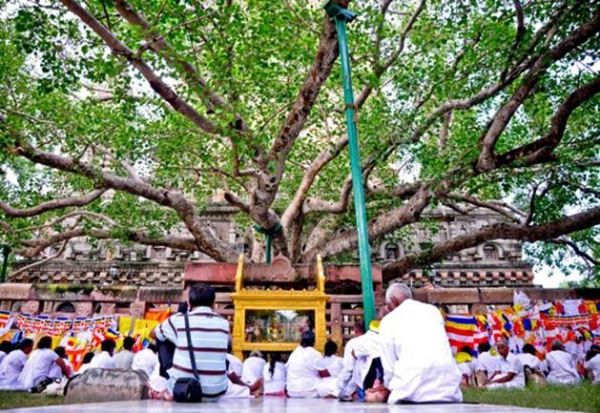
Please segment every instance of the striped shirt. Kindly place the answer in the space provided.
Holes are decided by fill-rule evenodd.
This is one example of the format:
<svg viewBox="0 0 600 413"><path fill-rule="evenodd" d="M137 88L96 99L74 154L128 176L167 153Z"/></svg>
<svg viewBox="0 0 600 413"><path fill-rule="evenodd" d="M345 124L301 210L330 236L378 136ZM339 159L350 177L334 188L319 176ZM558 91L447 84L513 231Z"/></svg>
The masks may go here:
<svg viewBox="0 0 600 413"><path fill-rule="evenodd" d="M195 358L197 372L201 383L203 394L203 401L217 401L227 390L226 356L229 337L229 322L217 314L210 307L196 307L189 314L190 333L193 353ZM184 377L194 377L188 347L184 315L177 312L155 328L156 337L160 340L169 340L176 345L172 368L168 370L169 377L168 386L171 393L176 379Z"/></svg>

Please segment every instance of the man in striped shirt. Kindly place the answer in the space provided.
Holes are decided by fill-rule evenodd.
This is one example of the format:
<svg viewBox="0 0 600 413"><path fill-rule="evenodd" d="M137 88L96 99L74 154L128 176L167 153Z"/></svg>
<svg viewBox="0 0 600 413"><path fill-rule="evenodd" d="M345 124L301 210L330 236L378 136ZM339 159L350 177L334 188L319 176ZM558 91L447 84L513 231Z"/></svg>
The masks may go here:
<svg viewBox="0 0 600 413"><path fill-rule="evenodd" d="M203 393L202 401L211 402L217 401L227 391L227 377L226 358L229 335L229 322L213 311L216 292L211 286L204 284L193 284L189 290L188 301L191 311L188 312L192 350L201 384ZM185 324L184 314L176 313L155 328L154 335L159 340L167 340L173 342L176 346L172 368L168 370L169 378L167 382L167 390L169 394L164 394L165 399L172 399L173 387L176 380L183 377L194 377L188 346Z"/></svg>

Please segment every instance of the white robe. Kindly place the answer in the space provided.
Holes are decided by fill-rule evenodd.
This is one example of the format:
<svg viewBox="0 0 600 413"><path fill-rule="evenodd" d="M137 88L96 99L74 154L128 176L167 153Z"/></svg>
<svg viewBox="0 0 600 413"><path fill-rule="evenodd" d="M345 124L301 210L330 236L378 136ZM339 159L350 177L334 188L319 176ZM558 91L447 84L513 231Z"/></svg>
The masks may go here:
<svg viewBox="0 0 600 413"><path fill-rule="evenodd" d="M286 367L283 362L276 362L274 368L273 374L271 376L270 368L270 364L266 363L263 369L264 385L264 395L275 394L279 394L285 391L287 374Z"/></svg>
<svg viewBox="0 0 600 413"><path fill-rule="evenodd" d="M539 370L541 372L545 371L542 362L535 356L528 353L522 353L517 355L517 356L523 367L527 366L535 370Z"/></svg>
<svg viewBox="0 0 600 413"><path fill-rule="evenodd" d="M159 362L158 357L156 353L150 349L147 348L135 353L131 366L131 369L145 372L149 379Z"/></svg>
<svg viewBox="0 0 600 413"><path fill-rule="evenodd" d="M318 394L317 389L319 385L320 379L318 364L322 357L320 353L312 347L304 347L298 346L290 355L286 364L287 372L287 388L288 396L294 398L317 398Z"/></svg>
<svg viewBox="0 0 600 413"><path fill-rule="evenodd" d="M600 354L598 354L591 359L585 362L585 369L591 371L593 375L593 383L600 383Z"/></svg>
<svg viewBox="0 0 600 413"><path fill-rule="evenodd" d="M241 377L244 382L251 385L258 380L263 379L263 369L266 363L266 361L260 357L253 356L247 358L243 363L242 373Z"/></svg>
<svg viewBox="0 0 600 413"><path fill-rule="evenodd" d="M128 350L123 350L113 355L113 359L115 368L120 369L125 369L127 370L132 369L132 364L135 354Z"/></svg>
<svg viewBox="0 0 600 413"><path fill-rule="evenodd" d="M19 383L18 379L28 359L27 355L22 350L18 349L9 353L4 359L0 365L0 389L12 390L13 389L21 389L22 387Z"/></svg>
<svg viewBox="0 0 600 413"><path fill-rule="evenodd" d="M553 384L576 384L580 382L580 377L577 371L573 357L567 352L559 350L554 350L547 354L546 359L549 372L547 379L548 383Z"/></svg>
<svg viewBox="0 0 600 413"><path fill-rule="evenodd" d="M524 369L518 357L512 353L508 353L506 359L500 355L498 358L498 363L496 369L496 374L492 380L506 377L509 373L513 373L516 375L510 381L501 383L492 383L487 386L488 389L509 388L519 388L521 389L525 387L525 380Z"/></svg>
<svg viewBox="0 0 600 413"><path fill-rule="evenodd" d="M407 298L403 303L382 319L380 327L381 359L384 370L384 384L391 392L387 403L394 404L400 401L421 402L462 402L460 386L462 376L453 358L445 330L444 321L437 307Z"/></svg>
<svg viewBox="0 0 600 413"><path fill-rule="evenodd" d="M378 333L374 331L370 330L358 338L354 346L353 353L356 359L355 372L356 380L360 382L359 388L362 388L365 379L371 367L371 365L374 359L381 356L381 341Z"/></svg>
<svg viewBox="0 0 600 413"><path fill-rule="evenodd" d="M477 359L475 370L478 371L486 371L488 379L494 373L498 362L498 355L493 355L489 352L484 352L479 355Z"/></svg>
<svg viewBox="0 0 600 413"><path fill-rule="evenodd" d="M37 385L42 380L48 377L52 366L60 356L50 349L38 349L32 352L19 377L20 384L25 388L29 389Z"/></svg>
<svg viewBox="0 0 600 413"><path fill-rule="evenodd" d="M55 379L62 379L64 375L61 366L54 362L51 367L49 372L48 377ZM73 372L73 367L69 360L65 358L66 359L62 359L70 374L74 373Z"/></svg>
<svg viewBox="0 0 600 413"><path fill-rule="evenodd" d="M222 399L227 399L246 398L250 397L250 391L249 387L240 385L232 382L228 377L228 385L226 393L222 397ZM228 366L227 373L228 375L233 373L241 379L242 374L243 366L242 362L235 356L231 354L227 354L226 359L228 362Z"/></svg>
<svg viewBox="0 0 600 413"><path fill-rule="evenodd" d="M336 392L334 395L338 397L345 398L350 397L359 387L362 388L362 382L358 383L359 380L355 380L354 374L356 359L352 354L357 341L361 336L352 339L347 342L344 348L343 365L342 370L338 376L336 387Z"/></svg>
<svg viewBox="0 0 600 413"><path fill-rule="evenodd" d="M322 378L321 377L319 385L317 388L318 396L323 398L325 397L332 396L337 397L337 383L338 377L343 368L343 359L335 355L323 357L318 364L319 371L327 370L331 376Z"/></svg>
<svg viewBox="0 0 600 413"><path fill-rule="evenodd" d="M93 357L90 363L90 368L114 369L115 365L113 357L106 351L103 351Z"/></svg>

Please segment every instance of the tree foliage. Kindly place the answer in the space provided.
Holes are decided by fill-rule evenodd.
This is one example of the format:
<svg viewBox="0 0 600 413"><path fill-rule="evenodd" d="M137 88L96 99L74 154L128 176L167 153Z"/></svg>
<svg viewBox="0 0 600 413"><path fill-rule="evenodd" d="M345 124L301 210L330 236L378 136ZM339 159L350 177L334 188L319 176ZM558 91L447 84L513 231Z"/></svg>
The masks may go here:
<svg viewBox="0 0 600 413"><path fill-rule="evenodd" d="M356 248L340 71L336 31L317 2L236 0L193 2L122 0L0 1L0 221L3 242L25 257L35 257L51 245L57 252L71 238L113 239L201 251L219 261L235 261L236 251L202 223L201 215L210 198L220 190L229 204L239 209L242 222L276 230L273 245L296 262L311 262L316 256L338 257ZM388 265L384 273L390 277L491 239L513 239L533 243L532 251L542 257L569 249L585 259L578 264L598 269L600 82L600 5L590 1L446 0L351 2L360 17L348 28L371 240L429 223L424 212L441 204L467 215L479 207L500 213L506 220L447 240Z"/></svg>

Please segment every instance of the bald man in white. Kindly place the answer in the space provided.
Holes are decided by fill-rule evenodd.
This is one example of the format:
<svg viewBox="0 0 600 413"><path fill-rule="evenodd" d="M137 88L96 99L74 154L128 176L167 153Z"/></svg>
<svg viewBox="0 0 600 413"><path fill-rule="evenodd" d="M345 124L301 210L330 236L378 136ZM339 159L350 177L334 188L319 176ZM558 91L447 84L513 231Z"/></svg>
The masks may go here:
<svg viewBox="0 0 600 413"><path fill-rule="evenodd" d="M405 284L394 283L386 291L386 305L391 312L383 318L380 325L381 359L384 370L384 385L391 391L387 403L394 404L400 402L422 403L435 402L462 402L462 394L460 389L461 373L453 359L444 325L444 321L438 309L434 306L413 300L411 291Z"/></svg>

